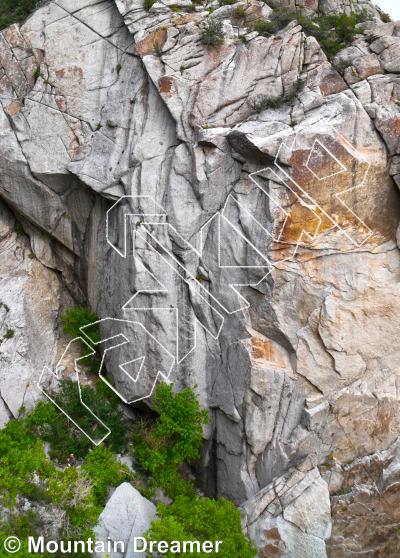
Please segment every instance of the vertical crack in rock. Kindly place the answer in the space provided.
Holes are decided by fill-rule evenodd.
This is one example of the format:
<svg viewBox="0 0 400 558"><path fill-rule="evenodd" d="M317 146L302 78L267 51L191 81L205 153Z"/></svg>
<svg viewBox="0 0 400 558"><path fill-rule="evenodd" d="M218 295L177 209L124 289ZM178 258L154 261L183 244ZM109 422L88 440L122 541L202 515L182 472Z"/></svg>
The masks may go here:
<svg viewBox="0 0 400 558"><path fill-rule="evenodd" d="M242 510L243 526L263 556L321 558L370 552L398 556L399 436L398 370L400 303L400 255L395 237L399 222L400 152L400 22L381 23L379 10L370 1L324 0L306 3L303 14L348 14L365 8L373 16L347 46L329 60L317 40L292 21L268 37L250 27L256 20L273 18L272 8L257 0L240 2L245 14L239 23L235 5L212 6L213 11L177 12L159 1L148 11L132 0L104 3L79 0L71 7L63 0L42 5L25 23L1 32L0 104L2 114L0 140L1 193L30 237L31 249L38 259L15 259L18 236L9 209L0 214L0 299L11 311L0 315L1 356L0 397L12 417L22 404L31 407L38 398L25 385L38 378L42 365L55 363L66 341L57 324L59 313L76 302L60 282L56 269L81 303L87 299L102 321L101 336L131 334L132 318L175 355L176 315L183 317L182 337L195 348L174 366L168 379L178 390L198 384L201 405L212 409L213 423L207 427L202 455L196 466L209 496L230 498ZM118 366L132 359L131 348L116 348L105 358L105 368L124 397L138 395ZM198 39L208 20L221 20L226 37L218 48L205 47ZM100 531L122 501L130 510L131 487L121 485L106 504ZM135 340L148 354L146 382L158 368L160 355L144 333ZM154 284L145 283L142 267L166 289L153 295ZM37 352L23 349L36 339L44 340ZM16 331L15 339L2 339L10 324ZM189 316L199 319L198 329L194 335ZM18 366L19 386L9 383ZM128 524L127 541L135 535L135 526ZM138 294L140 306L126 304ZM43 75L33 79L38 65Z"/></svg>

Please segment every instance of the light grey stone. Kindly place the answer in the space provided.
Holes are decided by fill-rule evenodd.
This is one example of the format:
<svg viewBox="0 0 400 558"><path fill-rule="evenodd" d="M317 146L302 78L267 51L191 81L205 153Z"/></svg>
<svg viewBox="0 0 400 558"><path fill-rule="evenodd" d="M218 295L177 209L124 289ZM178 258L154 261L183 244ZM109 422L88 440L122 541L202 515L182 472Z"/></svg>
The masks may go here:
<svg viewBox="0 0 400 558"><path fill-rule="evenodd" d="M327 557L324 540L329 538L331 530L331 514L328 487L319 474L318 469L313 469L305 475L299 471L275 480L274 485L269 485L240 507L242 514L242 523L244 530L254 541L261 554L274 547L285 558L294 558L301 550L301 555L308 558ZM302 487L306 483L307 488Z"/></svg>
<svg viewBox="0 0 400 558"><path fill-rule="evenodd" d="M379 11L369 2L326 0L307 6L307 13L348 13L366 8L375 19L335 61L352 65L345 82L326 57L315 38L306 36L295 20L270 39L254 34L248 44L236 38L250 34L247 26L238 31L235 11L242 6L249 17L270 17L270 8L261 2L218 6L211 15L202 8L176 14L164 1L144 10L143 1L56 0L37 9L25 23L2 31L0 45L0 138L1 196L9 206L0 217L0 300L9 306L0 308L1 421L37 400L32 387L44 363L55 367L68 341L60 331L59 314L79 302L91 304L101 319L101 336L133 335L127 320L137 321L175 356L178 337L181 351L194 347L194 318L198 319L195 350L173 367L169 379L177 391L196 384L201 406L210 410L213 420L204 430L205 443L198 465L207 494L231 499L245 511L248 531L261 553L269 542L286 558L324 558L329 530L327 495L356 481L368 487L354 489L354 498L377 498L364 470L384 491L397 489L396 450L383 459L399 432L398 362L399 290L400 259L395 239L399 216L394 182L398 182L400 79L398 75L398 25L378 23ZM151 197L169 224L157 237L175 258L172 267L135 232ZM134 385L118 366L133 359L131 348L119 347L106 355L105 366L123 396L135 398L143 387ZM212 50L198 41L208 17L219 17L226 32L223 44ZM292 104L255 110L253 100L277 99L291 92L300 77L307 82ZM160 354L143 333L136 341L149 347L145 381L152 385ZM231 308L239 300L229 284L236 283L249 304L236 306L231 314L205 303L219 297ZM179 262L208 289L203 299L177 272ZM317 164L326 147L333 155L329 164L339 170L330 181L321 174ZM287 187L305 174L313 201ZM137 196L109 214L109 237L105 227L107 211L122 196ZM108 501L108 533L117 528L111 519L119 487ZM222 218L220 247L218 227L208 224L220 211L236 225ZM329 205L344 190L352 213L342 205ZM150 294L158 280L167 286L168 292ZM287 214L288 235L275 242ZM122 500L132 501L132 486L120 490ZM128 542L134 513L123 520ZM256 267L262 254L277 266ZM15 231L16 217L30 238ZM132 231L124 239L124 224L133 221ZM162 56L154 56L154 41L159 40ZM111 246L128 250L124 259ZM8 327L15 330L14 338L5 338ZM122 307L140 291L135 304ZM335 225L344 216L344 233ZM365 223L373 233L365 242ZM251 239L258 252L251 249L245 238ZM175 328L178 308L181 327ZM33 78L37 66L43 76ZM63 372L73 372L72 361ZM116 504L117 518L124 508Z"/></svg>
<svg viewBox="0 0 400 558"><path fill-rule="evenodd" d="M155 518L156 507L152 503L141 496L139 492L128 483L124 483L116 488L99 517L99 524L95 529L97 541L103 541L105 544L106 552L102 553L95 553L96 558L103 558L109 554L110 558L115 558L122 556L125 558L138 558L143 554L138 552L134 552L134 537L139 537L149 529L151 521ZM114 550L114 541L123 541L125 550L124 554ZM112 542L112 549L109 553L107 549L108 536Z"/></svg>

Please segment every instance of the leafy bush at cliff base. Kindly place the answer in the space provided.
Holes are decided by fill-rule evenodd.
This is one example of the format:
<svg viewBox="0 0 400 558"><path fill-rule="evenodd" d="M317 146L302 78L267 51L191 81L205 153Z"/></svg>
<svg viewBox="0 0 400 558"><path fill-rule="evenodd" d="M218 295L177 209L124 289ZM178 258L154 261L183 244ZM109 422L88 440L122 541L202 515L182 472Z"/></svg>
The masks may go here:
<svg viewBox="0 0 400 558"><path fill-rule="evenodd" d="M61 319L63 324L63 331L74 338L83 338L87 343L82 342L83 351L82 352L83 356L88 355L96 349L96 344L100 342L101 338L99 333L98 316L95 312L91 312L91 306L87 309L79 305L72 309L67 309L65 315L61 315ZM101 360L97 353L93 355L81 360L82 363L90 366L89 372L98 374ZM81 327L85 327L84 331L88 338L81 331Z"/></svg>
<svg viewBox="0 0 400 558"><path fill-rule="evenodd" d="M71 452L77 457L84 457L93 444L51 401L47 402L39 401L34 410L28 414L27 423L36 430L43 440L50 442L51 448L51 457L64 461ZM115 451L120 452L125 446L126 425L124 420L123 413L118 406L119 399L105 383L99 379L96 383L96 390L88 386L81 386L82 399L90 409L111 431L109 435L105 440L106 445L110 445ZM108 432L80 402L78 384L65 380L60 382L60 392L51 395L55 402L86 432L94 439L104 437Z"/></svg>
<svg viewBox="0 0 400 558"><path fill-rule="evenodd" d="M303 30L307 35L315 37L328 58L332 58L341 50L349 46L353 40L355 35L364 33L362 28L356 28L357 24L366 21L373 20L372 16L364 9L360 14L353 14L350 16L344 13L340 15L317 15L311 18L303 16L301 10L292 10L288 8L284 8L279 10L275 10L271 21L258 20L252 27L262 35L268 37L282 29L292 21L297 20L298 24L302 26Z"/></svg>
<svg viewBox="0 0 400 558"><path fill-rule="evenodd" d="M10 558L11 555L14 558L26 558L31 555L28 551L28 537L18 536L13 530L4 528L4 531L0 526L0 558ZM5 550L2 543L8 536L16 536L20 539L21 545L20 549L18 551L11 554ZM49 558L49 554L34 554L34 558ZM29 536L34 536L32 531ZM53 557L56 555L52 554L51 556Z"/></svg>
<svg viewBox="0 0 400 558"><path fill-rule="evenodd" d="M0 0L0 30L1 30L9 26L13 23L21 22L25 20L32 11L34 10L38 3L37 0Z"/></svg>
<svg viewBox="0 0 400 558"><path fill-rule="evenodd" d="M43 449L43 442L38 439L36 435L27 428L23 421L17 420L12 420L7 423L5 428L0 431L0 504L14 504L17 495L26 492L35 471L50 472L52 465L46 462L46 456Z"/></svg>
<svg viewBox="0 0 400 558"><path fill-rule="evenodd" d="M98 505L104 506L108 492L107 487L109 486L114 487L118 486L124 482L132 480L132 475L126 465L122 465L117 459L111 448L107 448L102 444L93 448L92 452L87 455L83 468L95 482L93 488L94 502Z"/></svg>
<svg viewBox="0 0 400 558"><path fill-rule="evenodd" d="M222 498L215 500L193 496L179 495L173 503L167 507L162 504L157 505L157 515L160 519L152 522L150 528L145 535L146 540L166 541L170 544L174 541L179 541L183 551L183 541L199 541L200 545L207 540L212 542L223 541L219 548L219 553L213 551L206 556L224 558L250 558L256 555L257 551L242 532L240 511L236 509L233 503ZM155 556L160 557L173 558L178 555L188 558L196 558L204 553L197 554L197 552L175 553L169 551L165 553L156 552ZM147 557L151 558L154 554L147 552Z"/></svg>
<svg viewBox="0 0 400 558"><path fill-rule="evenodd" d="M87 457L85 465L79 469L72 468L61 471L56 470L54 464L49 461L43 450L43 442L38 437L31 419L10 420L5 428L0 431L0 503L1 507L15 505L17 496L27 496L30 502L36 502L41 505L51 505L53 514L58 518L59 532L56 538L67 541L95 539L93 529L105 503L107 492L107 486L117 486L125 481L131 480L132 476L127 467L119 463L109 447L98 445ZM11 555L21 558L28 556L27 538L41 533L40 517L33 509L26 512L20 510L16 513L11 513L2 522L0 517L0 558L8 557L1 542L9 536L17 536L21 541L21 550ZM32 483L34 472L47 482L44 486ZM81 558L86 555L79 551L67 554L72 558ZM46 557L54 556L60 558L65 555L60 551L55 554L44 553Z"/></svg>
<svg viewBox="0 0 400 558"><path fill-rule="evenodd" d="M133 431L134 455L144 470L150 473L154 489L159 485L172 497L187 491L188 485L180 476L177 467L185 461L189 461L199 457L199 451L203 438L202 426L211 422L207 409L200 410L200 405L196 395L190 387L179 393L173 393L173 384L169 385L163 383L156 387L153 403L154 410L159 413L154 425L150 426L145 423L137 423Z"/></svg>
<svg viewBox="0 0 400 558"><path fill-rule="evenodd" d="M63 471L56 471L54 476L49 480L49 491L53 500L53 504L57 505L66 512L66 516L62 522L60 535L68 538L72 535L76 538L86 539L92 535L92 528L96 523L98 517L102 510L102 506L96 505L93 490L95 482L86 470L73 468L68 468Z"/></svg>
<svg viewBox="0 0 400 558"><path fill-rule="evenodd" d="M54 465L48 461L43 449L43 442L27 427L23 420L10 420L4 429L0 430L0 508L9 506L9 516L0 517L0 558L7 558L11 555L17 558L25 558L28 554L27 539L28 535L35 535L39 520L31 510L24 514L11 512L15 505L17 496L30 492L32 488L32 480L35 472L44 477L54 475ZM17 536L21 541L21 549L14 553L10 554L4 549L3 542L8 536ZM37 558L42 558L42 555L37 555Z"/></svg>

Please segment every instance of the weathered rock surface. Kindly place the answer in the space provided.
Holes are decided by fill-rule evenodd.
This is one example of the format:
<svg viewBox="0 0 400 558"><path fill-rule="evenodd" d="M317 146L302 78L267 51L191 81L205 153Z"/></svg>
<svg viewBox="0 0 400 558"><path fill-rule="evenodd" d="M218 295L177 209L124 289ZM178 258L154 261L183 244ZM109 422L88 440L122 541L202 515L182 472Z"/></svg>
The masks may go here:
<svg viewBox="0 0 400 558"><path fill-rule="evenodd" d="M399 221L400 153L399 23L383 23L372 3L333 0L307 3L308 9L334 13L369 10L376 18L330 63L314 37L307 37L295 21L268 39L247 28L255 19L271 16L269 7L255 0L220 7L214 2L212 15L202 7L178 12L165 0L144 11L142 0L54 0L38 10L21 26L14 25L0 34L0 194L24 228L37 259L17 256L24 249L8 208L2 221L0 300L11 308L0 307L1 379L0 421L36 399L20 388L40 373L42 364L56 365L63 343L57 332L60 311L72 292L75 301L88 301L100 316L102 339L123 334L129 342L107 352L106 367L124 401L146 400L160 371L180 389L197 383L201 404L211 410L214 422L207 427L203 454L198 466L208 495L230 498L244 510L244 524L260 550L260 556L309 557L370 555L397 557L397 526L394 467L400 418L399 395L400 256L395 237ZM199 43L199 36L209 18L220 18L225 30L225 42L214 50ZM257 101L266 96L277 99L292 92L300 78L305 83L292 102L277 108L257 107ZM377 460L382 463L373 485L357 470ZM21 338L36 340L34 358L18 348ZM332 498L333 524L331 538L328 487L332 494L344 488L352 491ZM3 338L9 327L16 331L14 338ZM131 382L140 370L140 382ZM238 21L237 7L245 13ZM132 364L128 372L118 366Z"/></svg>
<svg viewBox="0 0 400 558"><path fill-rule="evenodd" d="M66 291L55 272L43 266L33 255L28 237L23 232L8 207L0 199L0 427L4 427L9 418L17 418L33 405L41 395L36 386L43 367L47 363L55 364L66 340L60 334L58 324L60 308L71 304L71 298Z"/></svg>
<svg viewBox="0 0 400 558"><path fill-rule="evenodd" d="M123 483L116 489L99 517L99 524L95 529L96 537L96 541L103 541L105 546L105 552L98 552L93 555L97 558L103 558L108 555L111 558L139 558L144 553L134 552L134 537L139 537L149 529L151 521L155 519L156 506L141 496L139 492L128 483ZM123 541L125 553L114 551L114 541ZM108 541L111 540L111 551L108 550ZM115 547L121 550L121 545Z"/></svg>
<svg viewBox="0 0 400 558"><path fill-rule="evenodd" d="M305 558L320 557L326 557L325 545L324 540L330 536L331 528L331 513L328 489L317 468L312 468L316 461L315 456L301 463L297 469L291 469L282 477L276 479L240 507L243 519L242 523L244 530L255 542L261 557L292 557L300 555Z"/></svg>
<svg viewBox="0 0 400 558"><path fill-rule="evenodd" d="M400 464L399 439L387 450L366 456L342 467L333 458L329 467L325 467L322 475L328 483L331 492L332 508L332 534L327 546L328 556L334 557L339 556L345 558L357 553L361 556L397 556L400 550L399 539L399 496Z"/></svg>

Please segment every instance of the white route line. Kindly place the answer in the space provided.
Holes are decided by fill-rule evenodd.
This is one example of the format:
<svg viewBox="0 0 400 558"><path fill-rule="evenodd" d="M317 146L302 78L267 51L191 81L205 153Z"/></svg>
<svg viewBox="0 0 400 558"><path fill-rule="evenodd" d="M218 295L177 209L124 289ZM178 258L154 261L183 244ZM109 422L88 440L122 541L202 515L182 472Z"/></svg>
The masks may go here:
<svg viewBox="0 0 400 558"><path fill-rule="evenodd" d="M175 363L175 358L140 322L114 318L104 318L98 321L80 328L81 332L90 340L90 336L86 334L84 330L95 324L98 325L103 322L110 320L114 322L134 324L140 328L150 337L168 354L172 361L169 370L167 374L158 371L152 386L150 394L142 397L131 400L128 400L115 389L102 374L103 366L106 354L114 349L131 342L125 335L120 333L103 340L95 345L99 345L120 337L121 337L125 340L118 344L104 350L101 362L99 376L126 404L134 403L148 397L150 397L153 392L159 376L161 376L167 380ZM137 359L131 360L119 365L119 368L136 384L140 378L140 370L141 372L146 356L142 356ZM143 358L143 361L136 379L132 378L123 367L139 358Z"/></svg>
<svg viewBox="0 0 400 558"><path fill-rule="evenodd" d="M213 308L203 296L199 295L205 303L209 305L212 310L218 314L221 319L221 325L216 336L209 328L207 328L203 323L199 322L195 316L193 321L194 331L194 346L181 358L179 358L179 308L162 307L158 308L150 307L133 307L129 308L128 305L133 302L136 297L141 294L168 292L164 285L144 266L142 262L135 257L135 260L164 288L161 290L139 290L125 303L122 309L126 310L143 311L174 311L176 322L176 336L177 342L175 359L177 364L179 364L190 354L194 351L197 345L197 326L196 328L197 321L214 339L218 338L223 326L224 320L223 316ZM137 232L137 235L161 258L162 258L178 277L182 280L193 290L193 285L188 282L189 280L184 278L181 274L178 273L173 265L157 251L154 248L143 235ZM154 238L150 232L145 229L148 234ZM160 344L168 353L168 350L160 343ZM154 226L159 224L151 224ZM193 279L192 275L189 279Z"/></svg>
<svg viewBox="0 0 400 558"><path fill-rule="evenodd" d="M340 199L340 196L348 192L355 190L364 186L371 164L351 145L349 141L332 126L328 123L327 126L332 129L333 133L338 135L347 146L347 150L355 159L360 158L367 166L362 182L355 186L333 195L339 200L339 202L370 232L361 243L356 242L317 202L285 171L284 167L279 165L278 161L280 152L283 146L291 150L293 149L301 128L297 131L291 147L287 146L283 141L275 158L275 164L291 183L295 184L296 186L310 201L314 205L332 222L334 226L338 227L341 231L355 246L360 247L373 235L373 231L355 214L353 210ZM317 179L321 181L334 176L348 169L339 161L331 151L324 146L319 140L315 140L305 167L315 175ZM308 166L311 155L313 152L317 141L323 148L335 161L339 163L343 170L320 179ZM285 185L294 193L292 188L287 184Z"/></svg>
<svg viewBox="0 0 400 558"><path fill-rule="evenodd" d="M98 346L118 338L123 338L122 342L105 349L102 356L99 374L99 377L127 404L134 403L151 396L154 390L156 384L160 376L167 381L175 363L175 359L141 323L132 321L113 318L104 318L100 320L79 328L82 333L93 345ZM94 344L90 337L84 330L94 325L98 325L102 322L111 321L115 322L123 322L133 324L139 327L157 343L162 349L166 351L171 359L171 364L167 373L157 371L150 393L142 397L131 400L126 399L102 374L104 362L107 353L114 349L131 342L125 335L120 333L102 340ZM107 438L111 431L91 409L83 402L82 397L79 375L79 370L77 364L79 361L96 354L91 345L82 337L78 337L69 342L62 356L55 367L56 372L52 372L49 367L45 366L41 374L37 383L38 389L63 412L72 423L95 445L99 445ZM44 377L46 373L58 380L62 379L57 371L68 352L72 343L78 341L82 342L89 348L90 352L84 356L74 359L74 370L77 374L78 380L77 379L80 402L103 427L109 432L98 441L94 440L88 433L84 431L64 409L62 409L42 386L45 382ZM119 367L126 376L135 384L139 381L141 373L146 357L142 356L119 365ZM142 358L142 362L136 378L133 378L123 367Z"/></svg>
<svg viewBox="0 0 400 558"><path fill-rule="evenodd" d="M123 310L143 311L150 311L154 312L156 311L169 312L173 311L175 313L176 323L176 337L177 341L176 348L176 354L175 359L178 364L191 353L195 349L193 348L181 359L179 359L179 333L178 318L179 310L178 308L162 307L158 308L154 307L129 307L128 305L132 303L138 295L143 294L150 294L169 293L168 289L157 279L153 273L149 271L139 259L135 255L134 260L157 282L161 285L162 289L156 289L152 290L144 289L137 291L122 307ZM170 351L160 343L160 344L168 352Z"/></svg>
<svg viewBox="0 0 400 558"><path fill-rule="evenodd" d="M56 367L56 372L54 373L46 366L44 367L37 383L38 388L62 413L66 415L69 420L95 445L98 445L105 440L111 431L91 410L83 401L82 398L79 376L77 365L78 361L93 355L96 353L83 338L79 337L72 340L67 346ZM101 440L96 442L91 436L80 427L67 412L60 407L56 402L41 386L45 372L57 380L60 380L57 370L60 364L69 350L71 344L78 340L86 344L90 351L91 352L83 357L80 357L74 360L74 369L78 376L78 388L80 400L82 404L93 416L108 432Z"/></svg>
<svg viewBox="0 0 400 558"><path fill-rule="evenodd" d="M332 125L326 124L331 129L335 142L339 136L343 143L339 142L354 158L367 164L362 183L334 195L339 201L363 226L368 232L366 237L360 244L355 240L293 179L279 162L279 158L282 148L292 152L302 127L295 133L291 147L283 139L273 163L286 179L281 178L270 166L250 174L249 178L257 187L284 215L283 223L277 237L267 229L245 207L229 193L222 210L211 217L201 228L197 236L200 249L183 238L176 228L166 221L159 221L168 217L168 212L150 196L140 195L123 195L106 213L106 242L123 258L127 257L128 232L126 224L134 218L141 218L134 234L138 237L167 264L180 279L186 283L191 291L196 293L222 321L216 335L194 316L194 345L183 357L179 359L179 308L162 308L148 307L128 308L139 294L160 294L169 292L166 286L134 255L135 261L160 285L161 289L140 289L123 305L122 310L149 311L174 311L176 322L176 350L174 355L147 330L140 322L113 318L106 318L80 328L83 335L93 343L85 330L93 325L109 320L116 322L133 324L140 328L156 342L171 358L171 365L167 373L157 371L150 393L142 397L129 401L110 384L102 374L104 361L108 352L130 342L124 334L117 334L94 345L100 345L113 339L122 338L122 342L103 351L99 375L106 384L126 403L133 403L151 396L159 377L168 379L175 363L181 363L197 347L197 321L211 335L217 340L221 332L225 318L209 301L210 297L227 315L237 313L251 305L236 287L255 287L265 280L276 265L294 258L304 234L312 241L317 237L322 220L312 207L318 208L353 244L360 248L373 233L345 202L340 199L341 195L364 186L371 165ZM160 242L154 232L162 227L167 227L166 234L170 231L179 238L180 242L201 259L205 241L204 230L218 218L218 267L224 269L267 269L267 273L256 283L230 283L229 287L237 294L241 305L237 310L229 310L216 296L206 289L177 257ZM313 235L302 229L296 244L293 254L283 259L273 262L252 243L246 236L229 218L227 208L232 202L274 241L279 243L290 215L274 197L255 180L255 176L266 171L273 175L273 180L289 189L300 203L313 213L318 224ZM236 265L221 265L221 218L249 245L265 264L240 266ZM314 141L306 162L305 166L320 182L348 170L318 138ZM124 210L123 201L136 200L152 203L156 212L137 211L122 214L123 224L123 251L119 250L109 238L110 222L110 213L119 206ZM339 166L340 170L321 178L308 166L317 146L325 151ZM120 370L135 384L139 381L146 357L140 356L119 365ZM96 445L105 439L110 431L82 401L79 377L78 373L78 385L81 402L102 425L108 430L108 434L99 442L95 441L75 423L71 417L39 386L45 371L60 379L49 368L45 366L38 383L38 388ZM135 379L123 368L137 361L142 361ZM79 339L92 349L83 338L77 338L70 342L59 362L60 364L72 343ZM310 205L293 189L292 184L310 200ZM93 350L90 355L75 359L75 371L78 361L94 354ZM148 238L160 248L161 252L150 242Z"/></svg>

